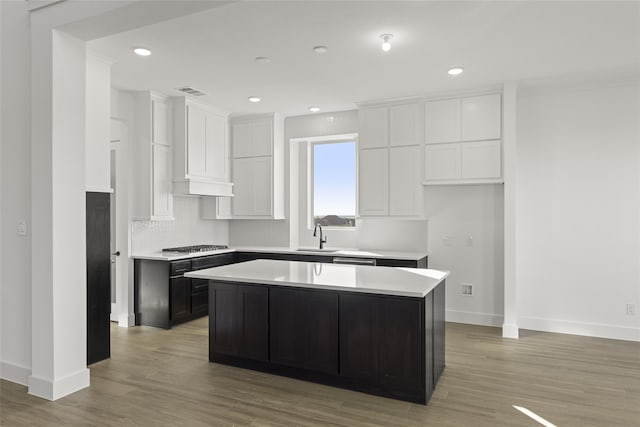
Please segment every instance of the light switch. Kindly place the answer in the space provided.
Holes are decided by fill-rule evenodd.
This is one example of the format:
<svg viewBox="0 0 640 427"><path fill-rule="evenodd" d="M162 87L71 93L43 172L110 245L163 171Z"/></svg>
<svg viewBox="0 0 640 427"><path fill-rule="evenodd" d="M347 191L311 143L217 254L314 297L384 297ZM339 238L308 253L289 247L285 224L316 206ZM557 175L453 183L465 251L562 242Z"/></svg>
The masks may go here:
<svg viewBox="0 0 640 427"><path fill-rule="evenodd" d="M17 226L17 234L21 236L26 236L27 234L27 225L25 220L19 220Z"/></svg>

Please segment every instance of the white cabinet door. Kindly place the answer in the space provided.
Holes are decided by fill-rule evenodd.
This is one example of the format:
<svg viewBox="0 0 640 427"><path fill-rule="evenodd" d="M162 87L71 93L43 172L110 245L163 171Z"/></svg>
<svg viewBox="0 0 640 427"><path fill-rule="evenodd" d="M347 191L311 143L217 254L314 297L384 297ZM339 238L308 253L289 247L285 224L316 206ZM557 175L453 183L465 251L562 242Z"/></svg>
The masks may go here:
<svg viewBox="0 0 640 427"><path fill-rule="evenodd" d="M493 141L487 141L463 143L460 147L460 177L463 179L497 179L501 178L501 140L495 140Z"/></svg>
<svg viewBox="0 0 640 427"><path fill-rule="evenodd" d="M390 215L403 216L409 216L418 215L421 210L422 199L421 194L422 190L421 179L421 155L419 146L411 146L409 147L397 147L389 149L389 211Z"/></svg>
<svg viewBox="0 0 640 427"><path fill-rule="evenodd" d="M452 180L460 178L460 143L449 144L427 145L425 148L425 181L442 180Z"/></svg>
<svg viewBox="0 0 640 427"><path fill-rule="evenodd" d="M216 219L232 219L231 212L231 197L216 197Z"/></svg>
<svg viewBox="0 0 640 427"><path fill-rule="evenodd" d="M386 107L378 108L367 108L359 110L359 149L388 147L389 127L389 109Z"/></svg>
<svg viewBox="0 0 640 427"><path fill-rule="evenodd" d="M169 145L168 132L168 126L169 122L168 117L168 109L167 104L156 99L152 100L152 143L158 144Z"/></svg>
<svg viewBox="0 0 640 427"><path fill-rule="evenodd" d="M373 216L388 215L389 211L388 207L389 195L389 151L386 147L379 149L371 149L359 150L359 165L358 169L359 179L358 210L360 216Z"/></svg>
<svg viewBox="0 0 640 427"><path fill-rule="evenodd" d="M273 127L272 123L270 122L259 122L252 124L252 133L251 156L270 156L272 153Z"/></svg>
<svg viewBox="0 0 640 427"><path fill-rule="evenodd" d="M192 106L187 106L187 149L188 153L187 162L187 174L190 176L206 176L206 112Z"/></svg>
<svg viewBox="0 0 640 427"><path fill-rule="evenodd" d="M389 116L390 137L389 142L390 146L398 146L417 145L421 144L420 137L419 104L407 104L405 105L399 105L390 107Z"/></svg>
<svg viewBox="0 0 640 427"><path fill-rule="evenodd" d="M171 170L171 164L170 147L163 145L153 144L152 149L153 164L152 203L153 210L152 217L172 217L172 211Z"/></svg>
<svg viewBox="0 0 640 427"><path fill-rule="evenodd" d="M253 149L252 145L253 143L253 128L251 123L242 123L233 125L232 136L233 154L233 158L250 157Z"/></svg>
<svg viewBox="0 0 640 427"><path fill-rule="evenodd" d="M460 141L461 135L461 112L460 99L450 99L446 100L425 102L425 141L427 144L436 143Z"/></svg>
<svg viewBox="0 0 640 427"><path fill-rule="evenodd" d="M252 170L253 174L252 178L253 186L253 210L252 215L261 216L268 216L272 215L272 156L267 156L265 157L258 157L252 158Z"/></svg>
<svg viewBox="0 0 640 427"><path fill-rule="evenodd" d="M252 158L242 158L240 159L234 159L233 166L234 196L232 202L232 211L234 216L245 216L253 214L253 174L252 167L253 165Z"/></svg>
<svg viewBox="0 0 640 427"><path fill-rule="evenodd" d="M461 117L462 141L470 141L499 139L501 136L501 98L500 94L492 94L480 96L462 98L461 103Z"/></svg>
<svg viewBox="0 0 640 427"><path fill-rule="evenodd" d="M227 167L228 161L226 135L226 120L222 117L208 113L206 117L205 150L206 154L205 165L205 172L207 177L222 181L227 178Z"/></svg>

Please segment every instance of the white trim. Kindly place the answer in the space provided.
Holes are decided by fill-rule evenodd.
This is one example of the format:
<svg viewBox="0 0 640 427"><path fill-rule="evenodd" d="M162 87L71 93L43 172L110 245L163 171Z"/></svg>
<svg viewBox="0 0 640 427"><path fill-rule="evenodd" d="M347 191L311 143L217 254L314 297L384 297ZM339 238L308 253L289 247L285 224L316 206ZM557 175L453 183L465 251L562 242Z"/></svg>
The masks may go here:
<svg viewBox="0 0 640 427"><path fill-rule="evenodd" d="M56 400L90 386L90 373L89 369L86 368L67 376L54 381L33 376L29 376L28 386L29 388L28 393L35 396L50 400Z"/></svg>
<svg viewBox="0 0 640 427"><path fill-rule="evenodd" d="M89 192L106 193L112 193L115 191L111 188L87 186L85 188L85 192Z"/></svg>
<svg viewBox="0 0 640 427"><path fill-rule="evenodd" d="M28 385L29 376L31 375L31 369L28 367L7 362L3 361L0 364L0 378L4 380L10 381L16 383L26 386Z"/></svg>
<svg viewBox="0 0 640 427"><path fill-rule="evenodd" d="M624 326L574 321L554 319L548 319L528 317L520 317L518 321L520 328L539 331L577 335L604 338L622 340L640 342L640 328Z"/></svg>
<svg viewBox="0 0 640 427"><path fill-rule="evenodd" d="M519 339L519 329L517 324L506 324L506 323L502 325L502 334L503 338L506 338Z"/></svg>
<svg viewBox="0 0 640 427"><path fill-rule="evenodd" d="M465 185L488 184L504 184L504 179L493 179L471 180L457 179L455 180L440 180L442 181L431 180L427 181L423 180L422 185L426 186L449 185Z"/></svg>
<svg viewBox="0 0 640 427"><path fill-rule="evenodd" d="M130 314L124 313L123 313L118 316L117 322L118 320L118 326L121 327L130 327L135 326L135 314L131 313Z"/></svg>
<svg viewBox="0 0 640 427"><path fill-rule="evenodd" d="M502 325L503 317L502 315L486 313L450 310L446 310L445 315L446 322L460 323L495 327L499 327Z"/></svg>
<svg viewBox="0 0 640 427"><path fill-rule="evenodd" d="M320 142L337 142L344 141L342 142L357 141L358 137L358 133L349 133L347 134L340 134L330 135L311 137L306 137L290 138L290 142L296 143L301 142L307 142L311 143Z"/></svg>

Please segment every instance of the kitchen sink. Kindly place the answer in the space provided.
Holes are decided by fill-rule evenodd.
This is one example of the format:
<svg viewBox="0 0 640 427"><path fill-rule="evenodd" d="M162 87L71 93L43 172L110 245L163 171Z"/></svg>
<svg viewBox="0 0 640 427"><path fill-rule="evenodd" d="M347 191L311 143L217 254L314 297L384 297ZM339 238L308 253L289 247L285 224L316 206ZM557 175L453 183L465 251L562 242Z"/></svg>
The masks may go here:
<svg viewBox="0 0 640 427"><path fill-rule="evenodd" d="M307 248L299 248L295 250L297 251L306 252L317 252L328 253L337 252L337 250L335 249L327 249Z"/></svg>

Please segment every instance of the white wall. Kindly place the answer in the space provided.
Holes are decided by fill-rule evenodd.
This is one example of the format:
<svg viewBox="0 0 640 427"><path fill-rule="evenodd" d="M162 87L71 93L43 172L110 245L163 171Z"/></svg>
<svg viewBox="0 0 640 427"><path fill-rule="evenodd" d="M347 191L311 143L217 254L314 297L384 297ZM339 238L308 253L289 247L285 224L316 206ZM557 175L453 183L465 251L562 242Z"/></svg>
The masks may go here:
<svg viewBox="0 0 640 427"><path fill-rule="evenodd" d="M610 83L587 87L566 87L532 88L520 94L518 102L518 177L517 231L518 237L517 272L520 324L522 328L636 340L640 340L640 316L627 316L624 311L628 303L640 304L640 86L636 83Z"/></svg>
<svg viewBox="0 0 640 427"><path fill-rule="evenodd" d="M87 50L86 69L86 107L85 176L86 190L93 192L107 192L111 190L110 179L110 126L111 84L111 64L109 60Z"/></svg>
<svg viewBox="0 0 640 427"><path fill-rule="evenodd" d="M132 221L132 253L153 252L163 248L199 244L229 244L229 233L228 220L202 220L200 212L200 197L174 197L174 221Z"/></svg>
<svg viewBox="0 0 640 427"><path fill-rule="evenodd" d="M0 192L2 211L1 224L0 313L0 377L26 385L31 366L31 214L30 188L31 182L30 151L30 122L29 39L27 2L4 2L0 3L1 12L0 35L1 45L0 49L2 69L1 78L1 112L2 118L1 139L1 188ZM28 236L18 236L15 229L19 220L27 220Z"/></svg>
<svg viewBox="0 0 640 427"><path fill-rule="evenodd" d="M448 321L497 326L501 325L504 305L503 300L504 291L503 234L504 227L503 208L503 184L487 184L481 185L430 186L426 190L426 210L429 220L428 248L429 252L429 268L451 270L451 275L447 278L446 297L446 317ZM473 296L461 296L461 282L473 284Z"/></svg>

